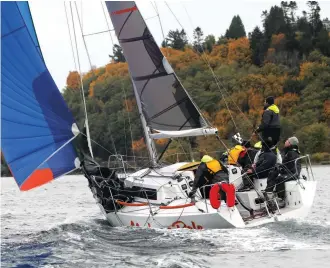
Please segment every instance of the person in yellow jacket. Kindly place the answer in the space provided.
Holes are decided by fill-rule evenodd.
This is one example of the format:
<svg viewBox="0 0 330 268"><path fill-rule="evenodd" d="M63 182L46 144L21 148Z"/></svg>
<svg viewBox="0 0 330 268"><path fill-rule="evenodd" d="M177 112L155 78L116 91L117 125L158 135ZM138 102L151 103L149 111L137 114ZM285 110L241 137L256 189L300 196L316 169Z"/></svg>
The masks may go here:
<svg viewBox="0 0 330 268"><path fill-rule="evenodd" d="M189 194L189 197L192 198L194 197L197 190L199 188L203 186L213 184L217 182L226 181L228 181L228 175L225 170L222 164L217 160L208 155L204 155L201 159L201 162L198 167L195 174L195 177L192 190ZM205 189L205 194L204 198L208 198L209 189Z"/></svg>
<svg viewBox="0 0 330 268"><path fill-rule="evenodd" d="M232 140L234 143L236 145L229 150L224 153L221 159L221 160L226 158L227 160L228 165L239 165L243 167L244 166L244 162L243 160L246 155L247 151L247 148L251 147L250 146L250 142L242 139L239 133L236 133L236 134L232 136Z"/></svg>
<svg viewBox="0 0 330 268"><path fill-rule="evenodd" d="M246 150L245 146L238 144L240 145L235 145L234 147L229 150L228 155L228 164L231 165L241 165L240 160L244 155L246 151Z"/></svg>

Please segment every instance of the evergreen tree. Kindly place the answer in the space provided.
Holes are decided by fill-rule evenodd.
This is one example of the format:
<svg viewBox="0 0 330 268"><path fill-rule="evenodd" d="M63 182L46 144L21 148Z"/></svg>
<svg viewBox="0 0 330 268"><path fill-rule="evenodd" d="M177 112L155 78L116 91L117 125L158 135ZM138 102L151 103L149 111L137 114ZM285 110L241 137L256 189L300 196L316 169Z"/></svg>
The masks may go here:
<svg viewBox="0 0 330 268"><path fill-rule="evenodd" d="M295 11L296 11L298 7L296 2L294 1L290 1L289 3L286 1L282 1L281 3L281 7L284 13L284 16L286 21L288 25L293 26L293 25L295 21Z"/></svg>
<svg viewBox="0 0 330 268"><path fill-rule="evenodd" d="M200 27L198 27L194 30L193 34L194 40L193 46L195 50L201 53L203 52L203 32Z"/></svg>
<svg viewBox="0 0 330 268"><path fill-rule="evenodd" d="M290 32L287 22L286 22L284 14L283 9L277 6L272 6L269 12L269 13L264 11L262 15L264 18L263 22L264 30L264 39L262 43L261 54L264 55L266 54L271 42L273 34L274 35L276 35L280 33L285 33L283 34L288 35Z"/></svg>
<svg viewBox="0 0 330 268"><path fill-rule="evenodd" d="M171 30L170 32L169 30L167 41L168 46L169 46L174 49L180 50L184 50L185 47L188 43L186 34L184 30L178 31L180 30L174 30L176 31Z"/></svg>
<svg viewBox="0 0 330 268"><path fill-rule="evenodd" d="M168 43L166 38L164 41L163 39L161 46L164 48L168 47Z"/></svg>
<svg viewBox="0 0 330 268"><path fill-rule="evenodd" d="M264 29L265 37L269 40L270 40L273 34L277 34L282 33L287 34L288 32L287 24L285 20L283 9L277 6L272 6L268 15L266 15L264 22Z"/></svg>
<svg viewBox="0 0 330 268"><path fill-rule="evenodd" d="M237 39L241 37L246 37L246 34L244 26L242 21L239 15L235 16L234 16L232 20L228 30L227 30L225 35L228 39L230 38Z"/></svg>
<svg viewBox="0 0 330 268"><path fill-rule="evenodd" d="M253 31L250 35L249 37L250 41L250 47L252 51L251 59L253 64L260 66L263 60L262 50L263 40L263 34L259 28L260 27L255 27Z"/></svg>
<svg viewBox="0 0 330 268"><path fill-rule="evenodd" d="M328 57L330 57L330 39L328 31L324 28L322 28L318 35L316 39L316 48L318 48L322 53L324 55Z"/></svg>
<svg viewBox="0 0 330 268"><path fill-rule="evenodd" d="M297 38L299 42L299 50L302 55L307 55L313 50L312 35L312 27L310 23L309 23L307 19L306 12L303 12L303 17L299 18L297 21L297 28L298 32L297 34Z"/></svg>
<svg viewBox="0 0 330 268"><path fill-rule="evenodd" d="M113 55L110 55L110 56L113 60L115 62L126 62L126 60L122 51L122 49L119 45L115 44L113 48Z"/></svg>
<svg viewBox="0 0 330 268"><path fill-rule="evenodd" d="M296 11L298 7L296 2L294 1L286 2L288 1L282 1L281 3L281 7L283 11L286 24L286 45L285 43L286 49L290 52L292 52L299 49L299 44L297 40L296 39L296 25L295 20L296 22L295 15L295 11Z"/></svg>
<svg viewBox="0 0 330 268"><path fill-rule="evenodd" d="M312 29L312 33L313 37L316 37L317 35L321 30L323 26L322 22L320 18L320 7L317 1L308 1L307 4L310 10L309 14L309 22L311 25Z"/></svg>
<svg viewBox="0 0 330 268"><path fill-rule="evenodd" d="M204 46L207 51L210 52L212 51L213 47L214 46L216 42L215 40L215 36L213 35L209 35L205 37Z"/></svg>

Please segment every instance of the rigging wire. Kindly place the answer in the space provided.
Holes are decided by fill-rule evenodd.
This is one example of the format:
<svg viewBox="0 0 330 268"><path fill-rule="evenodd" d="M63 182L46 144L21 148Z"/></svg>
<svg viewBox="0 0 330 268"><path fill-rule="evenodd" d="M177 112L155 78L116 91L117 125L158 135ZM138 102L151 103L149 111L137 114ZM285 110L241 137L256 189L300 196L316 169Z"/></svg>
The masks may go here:
<svg viewBox="0 0 330 268"><path fill-rule="evenodd" d="M83 33L83 1L81 1L81 30Z"/></svg>
<svg viewBox="0 0 330 268"><path fill-rule="evenodd" d="M85 37L93 35L102 34L100 33L105 33L110 32L115 30L113 29L109 29L111 30L107 30L91 33L82 35Z"/></svg>
<svg viewBox="0 0 330 268"><path fill-rule="evenodd" d="M136 166L136 158L135 153L133 147L133 138L131 122L130 116L128 108L127 99L126 90L125 92L125 88L122 84L122 89L124 94L126 109L129 123L130 131L131 141L131 145L133 156L134 165Z"/></svg>
<svg viewBox="0 0 330 268"><path fill-rule="evenodd" d="M234 126L236 130L238 129L235 122L233 117L226 100L223 94L216 78L216 76L213 69L212 68L206 56L206 62L214 78L222 96L226 105L226 107L230 115L233 122ZM182 29L184 29L183 25L180 22L177 17L174 13L166 1L165 3L176 20ZM203 54L205 54L205 52L202 46L201 47L204 53L199 53L202 58L203 58ZM192 40L188 34L187 35L187 36L191 43L192 41ZM191 22L190 16L189 18L190 22ZM197 52L198 54L198 51Z"/></svg>
<svg viewBox="0 0 330 268"><path fill-rule="evenodd" d="M125 113L123 110L122 115L123 115L124 127L125 141L125 148L126 156L128 156L127 142L126 127Z"/></svg>
<svg viewBox="0 0 330 268"><path fill-rule="evenodd" d="M187 94L190 100L194 105L197 111L198 111L201 116L202 114L202 112L201 111L192 98L191 98L189 94ZM183 30L184 28L179 21L167 3L166 1L165 3L177 21L182 28ZM212 126L212 125L207 118L203 117L202 118L206 124L207 125ZM188 35L187 35L190 40L191 42L191 40ZM181 82L180 83L182 86ZM176 74L175 75L176 77Z"/></svg>
<svg viewBox="0 0 330 268"><path fill-rule="evenodd" d="M91 141L95 143L95 144L99 146L106 151L111 155L113 155L113 152L112 152L94 140L92 139L90 139ZM86 137L88 136L83 133L83 132L79 133L81 134Z"/></svg>
<svg viewBox="0 0 330 268"><path fill-rule="evenodd" d="M75 4L76 12L80 28L82 36L83 42L87 55L91 70L93 71L93 69L90 56L88 51L85 39L83 34L82 25L78 11L77 5L76 1Z"/></svg>
<svg viewBox="0 0 330 268"><path fill-rule="evenodd" d="M164 32L162 23L160 18L160 14L158 9L156 1L154 1L154 6L151 0L151 5L152 5L157 15L160 26L162 34L163 40L166 44L166 38ZM168 51L166 48L166 57L168 57Z"/></svg>
<svg viewBox="0 0 330 268"><path fill-rule="evenodd" d="M106 13L103 2L101 2L101 4L103 12L106 22L107 26L111 41L112 45L112 47L114 47L114 43L113 38L111 34L111 31L114 31L112 30L110 30L110 26L107 18Z"/></svg>
<svg viewBox="0 0 330 268"><path fill-rule="evenodd" d="M87 138L88 145L92 158L94 158L91 144L91 141L89 128L87 111L85 98L84 91L82 76L80 63L78 49L77 41L76 36L75 28L74 23L74 18L73 16L72 5L70 1L70 8L72 21L74 37L77 55L77 60L80 77L81 89L82 93L82 97L84 106L85 118L85 123Z"/></svg>
<svg viewBox="0 0 330 268"><path fill-rule="evenodd" d="M82 26L78 11L77 5L75 1L75 3L76 11L81 32L83 41L87 55L89 62L91 70L93 73L95 75L91 60L91 59L87 46L82 30ZM113 146L116 154L117 154L117 151L112 134L110 127L108 126L109 127L110 137ZM104 12L104 7L103 10ZM102 6L103 8L103 5ZM111 34L110 35L111 37ZM112 38L111 39L112 41Z"/></svg>
<svg viewBox="0 0 330 268"><path fill-rule="evenodd" d="M70 39L70 42L72 53L74 64L75 69L77 70L77 66L76 62L75 55L73 47L72 38L70 28L69 21L68 17L67 10L65 2L64 1L64 6L65 10L66 20L68 28L69 35Z"/></svg>

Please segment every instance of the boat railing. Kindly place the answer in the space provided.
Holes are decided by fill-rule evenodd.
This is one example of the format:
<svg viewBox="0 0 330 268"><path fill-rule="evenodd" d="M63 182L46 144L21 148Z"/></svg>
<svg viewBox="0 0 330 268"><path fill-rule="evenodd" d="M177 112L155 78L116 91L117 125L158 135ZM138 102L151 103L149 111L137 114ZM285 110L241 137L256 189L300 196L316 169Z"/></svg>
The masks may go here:
<svg viewBox="0 0 330 268"><path fill-rule="evenodd" d="M199 161L200 157L200 151L193 151L189 152L184 152L169 154L164 153L163 159L166 159L167 162L171 162L173 163L177 162L192 161ZM216 151L211 151L207 152L207 154L217 159L220 159L221 156L224 151L220 151L218 150Z"/></svg>
<svg viewBox="0 0 330 268"><path fill-rule="evenodd" d="M113 170L117 171L118 178L119 177L123 179L126 178L129 174L133 173L141 169L149 166L150 162L149 157L130 156L118 154L114 154L109 156L107 163L107 167L111 170Z"/></svg>
<svg viewBox="0 0 330 268"><path fill-rule="evenodd" d="M311 181L309 180L315 181L315 178L313 172L310 158L309 154L302 156L296 159L295 160L295 166L296 174L295 172L294 176L299 176L301 172L299 172L298 161L303 160L304 160L305 164L304 162L305 166L307 175L307 180Z"/></svg>
<svg viewBox="0 0 330 268"><path fill-rule="evenodd" d="M127 172L128 174L150 166L150 161L149 157L143 156L133 156L117 154L113 154L108 157L107 166L109 169L119 171L123 173L122 175L125 176ZM199 158L199 151L193 151L189 153L183 152L185 153L180 153L170 154L164 155L162 163L165 164L173 164L179 162L192 161ZM222 151L213 151L207 153L210 155L216 157Z"/></svg>
<svg viewBox="0 0 330 268"><path fill-rule="evenodd" d="M301 176L301 172L299 172L298 165L298 161L304 160L304 166L305 164L307 178L304 178L308 181L315 181L315 177L314 176L310 159L310 157L307 153L307 155L302 156L293 160L295 164L295 168L296 172L295 174L291 174L290 178L295 177ZM203 190L203 197L206 207L208 213L208 208L205 196L206 196L206 187L211 187L218 183L212 183L214 184L205 185L199 188L201 193ZM248 178L248 174L245 172L238 177L234 180L233 180L229 183L233 183L236 181L240 180L244 177ZM262 193L258 190L256 188L252 180L249 182L253 184L252 185L257 194L262 197ZM270 170L274 168L274 167L271 168L267 170ZM297 179L298 183L300 182Z"/></svg>

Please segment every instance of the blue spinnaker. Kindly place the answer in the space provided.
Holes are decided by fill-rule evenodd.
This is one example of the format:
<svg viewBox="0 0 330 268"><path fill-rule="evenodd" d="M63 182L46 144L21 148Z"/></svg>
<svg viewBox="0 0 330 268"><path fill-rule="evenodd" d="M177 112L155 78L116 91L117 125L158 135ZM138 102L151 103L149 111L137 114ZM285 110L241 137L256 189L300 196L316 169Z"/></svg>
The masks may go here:
<svg viewBox="0 0 330 268"><path fill-rule="evenodd" d="M72 141L75 136L73 130L76 126L73 117L46 66L42 55L32 19L29 7L27 2L1 2L1 142L2 152L18 185L21 190L28 190L48 182L76 168L77 162L77 156Z"/></svg>

